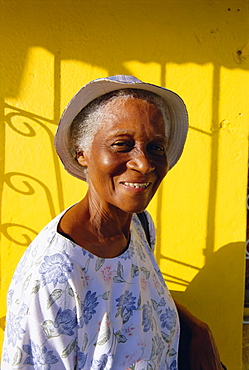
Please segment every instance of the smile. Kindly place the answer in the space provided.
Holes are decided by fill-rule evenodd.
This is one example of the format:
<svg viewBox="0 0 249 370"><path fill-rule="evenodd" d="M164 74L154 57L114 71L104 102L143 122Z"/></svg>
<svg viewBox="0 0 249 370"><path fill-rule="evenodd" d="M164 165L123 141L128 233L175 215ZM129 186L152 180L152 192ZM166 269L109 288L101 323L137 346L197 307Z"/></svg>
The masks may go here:
<svg viewBox="0 0 249 370"><path fill-rule="evenodd" d="M137 188L137 189L142 188L146 188L151 184L149 183L136 183L124 182L123 184L128 187Z"/></svg>

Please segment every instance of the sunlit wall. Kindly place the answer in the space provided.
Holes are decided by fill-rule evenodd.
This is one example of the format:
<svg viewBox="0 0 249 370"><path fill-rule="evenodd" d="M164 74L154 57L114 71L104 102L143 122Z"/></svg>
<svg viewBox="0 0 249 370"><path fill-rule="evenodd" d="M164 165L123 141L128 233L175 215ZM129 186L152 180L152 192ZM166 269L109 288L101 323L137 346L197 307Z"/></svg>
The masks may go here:
<svg viewBox="0 0 249 370"><path fill-rule="evenodd" d="M1 108L0 161L1 180L0 185L1 205L1 341L3 336L6 292L16 265L29 243L47 222L66 207L82 198L86 190L86 185L65 173L54 151L53 138L59 118L69 99L86 83L95 78L118 74L131 74L143 80L172 89L183 98L189 111L190 129L183 156L177 165L169 174L149 207L158 228L157 258L166 280L175 297L202 319L207 321L213 331L223 361L230 370L241 370L242 331L244 284L244 253L246 222L246 210L245 206L248 150L249 44L249 1L170 0L69 1L63 0L14 0L1 2L1 72L0 95Z"/></svg>

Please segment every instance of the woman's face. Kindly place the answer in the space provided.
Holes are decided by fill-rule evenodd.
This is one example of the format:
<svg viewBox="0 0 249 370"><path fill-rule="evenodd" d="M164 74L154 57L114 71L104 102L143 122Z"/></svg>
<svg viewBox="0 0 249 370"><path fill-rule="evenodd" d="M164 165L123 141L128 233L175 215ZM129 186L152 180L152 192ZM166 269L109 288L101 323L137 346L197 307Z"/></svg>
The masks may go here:
<svg viewBox="0 0 249 370"><path fill-rule="evenodd" d="M146 208L168 170L168 166L166 154L167 142L165 134L165 124L160 110L154 105L140 99L134 98L120 98L108 103L104 109L109 113L94 138L91 149L78 158L80 164L88 167L89 198L95 205L99 205L110 212L115 207L126 212L140 212Z"/></svg>

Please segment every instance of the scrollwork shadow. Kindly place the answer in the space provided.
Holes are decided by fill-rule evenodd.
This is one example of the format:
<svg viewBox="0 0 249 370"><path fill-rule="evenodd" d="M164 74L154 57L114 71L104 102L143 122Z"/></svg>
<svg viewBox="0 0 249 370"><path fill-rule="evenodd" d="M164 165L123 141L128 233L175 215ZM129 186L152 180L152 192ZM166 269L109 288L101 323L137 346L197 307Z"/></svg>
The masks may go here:
<svg viewBox="0 0 249 370"><path fill-rule="evenodd" d="M13 123L12 122L12 118L16 116L22 117L24 113L12 112L5 115L5 119L6 123L10 126L11 129L19 134L20 134L27 137L34 137L36 134L35 130L32 127L28 122L22 122L23 125L28 128L29 132L27 133L24 132L15 127ZM32 117L26 117L38 123L40 122Z"/></svg>
<svg viewBox="0 0 249 370"><path fill-rule="evenodd" d="M17 128L12 122L14 117L22 117L30 120L37 124L44 129L48 136L49 141L54 164L55 177L57 184L59 205L61 212L64 208L64 202L62 189L61 184L62 183L61 176L58 164L59 162L58 158L54 149L54 135L47 125L48 124L55 124L55 120L48 119L40 116L15 107L8 104L4 104L6 109L11 109L12 112L5 114L5 120L6 122L12 130L24 136L29 137L33 137L37 135L33 127L27 122L23 121L22 123L28 130L28 132L24 132Z"/></svg>
<svg viewBox="0 0 249 370"><path fill-rule="evenodd" d="M41 181L30 175L22 173L16 172L10 172L6 174L5 173L4 179L5 183L13 190L21 194L28 195L32 195L36 192L35 191L34 187L27 181L23 180L22 183L25 185L26 189L24 190L21 189L16 187L13 183L13 178L16 176L28 178L28 179L33 181L36 183L44 190L47 201L49 206L50 212L51 217L53 218L57 215L56 214L51 193L48 187Z"/></svg>
<svg viewBox="0 0 249 370"><path fill-rule="evenodd" d="M9 229L13 227L17 228L21 228L34 234L34 236L36 236L38 233L34 230L33 229L23 225L15 223L6 223L1 226L1 227L3 235L10 241L18 245L27 247L31 243L34 238L34 237L32 238L26 233L21 233L21 234L24 239L23 241L18 240L12 236L11 235L9 232Z"/></svg>

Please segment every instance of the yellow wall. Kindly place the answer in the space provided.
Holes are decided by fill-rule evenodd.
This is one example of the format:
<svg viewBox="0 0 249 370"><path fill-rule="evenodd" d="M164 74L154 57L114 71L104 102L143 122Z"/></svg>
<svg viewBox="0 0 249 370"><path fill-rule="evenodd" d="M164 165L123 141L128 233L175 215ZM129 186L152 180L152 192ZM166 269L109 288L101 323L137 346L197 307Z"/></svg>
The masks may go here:
<svg viewBox="0 0 249 370"><path fill-rule="evenodd" d="M0 162L1 180L0 184L2 236L1 247L1 339L4 325L6 292L16 264L30 241L48 221L66 207L82 197L86 189L85 185L65 173L53 150L53 137L60 115L68 101L81 86L94 78L117 74L135 74L138 78L175 90L186 101L190 118L190 128L184 154L178 165L170 172L149 208L153 215L158 229L157 257L165 277L176 298L185 304L197 315L208 322L215 336L223 361L230 370L241 370L243 300L244 288L244 252L246 211L245 206L248 150L249 44L249 4L247 0L88 0L1 0L1 68L0 101L1 107Z"/></svg>

